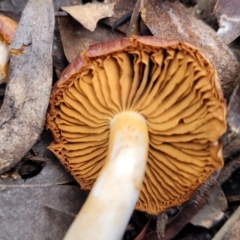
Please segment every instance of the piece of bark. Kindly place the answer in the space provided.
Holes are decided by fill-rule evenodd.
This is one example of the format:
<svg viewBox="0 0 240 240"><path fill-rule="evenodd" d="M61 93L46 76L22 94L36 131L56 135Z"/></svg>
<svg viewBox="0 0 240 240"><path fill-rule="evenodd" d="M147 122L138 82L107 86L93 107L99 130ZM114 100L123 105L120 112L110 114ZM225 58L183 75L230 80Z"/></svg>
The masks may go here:
<svg viewBox="0 0 240 240"><path fill-rule="evenodd" d="M141 5L141 15L143 20L150 30L153 35L163 37L163 38L174 39L181 41L186 41L191 43L195 46L202 50L202 51L214 66L216 68L225 97L228 101L235 86L239 73L240 67L234 55L218 36L215 31L201 21L195 18L189 13L187 8L177 1L153 0L142 0Z"/></svg>
<svg viewBox="0 0 240 240"><path fill-rule="evenodd" d="M9 74L9 80L6 89L4 102L0 112L0 174L15 166L21 159L31 148L38 139L44 127L46 110L47 110L52 81L52 47L54 24L54 14L53 5L51 0L44 0L40 1L30 0L24 10L10 48L12 53L19 53L11 58Z"/></svg>
<svg viewBox="0 0 240 240"><path fill-rule="evenodd" d="M22 12L28 1L29 0L1 0L0 3L1 10L2 10L5 12L10 11L8 12L16 13L18 13L17 14ZM55 12L59 11L59 8L62 6L67 6L71 5L82 4L82 1L80 0L53 0L53 3Z"/></svg>
<svg viewBox="0 0 240 240"><path fill-rule="evenodd" d="M212 240L239 240L240 230L240 207L237 208L237 209L223 226L213 238Z"/></svg>

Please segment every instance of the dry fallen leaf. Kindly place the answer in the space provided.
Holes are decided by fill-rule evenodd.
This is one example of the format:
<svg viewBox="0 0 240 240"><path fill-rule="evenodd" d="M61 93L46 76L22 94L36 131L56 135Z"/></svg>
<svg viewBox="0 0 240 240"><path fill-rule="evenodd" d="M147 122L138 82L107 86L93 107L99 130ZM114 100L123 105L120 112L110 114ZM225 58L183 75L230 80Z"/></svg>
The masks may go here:
<svg viewBox="0 0 240 240"><path fill-rule="evenodd" d="M82 5L61 7L61 9L69 14L74 18L86 28L91 31L93 32L95 29L99 20L103 18L110 17L114 14L114 5L116 4L110 3L103 3L95 2L93 3L89 3Z"/></svg>
<svg viewBox="0 0 240 240"><path fill-rule="evenodd" d="M29 150L38 139L44 127L46 110L47 110L52 81L52 47L54 24L54 14L52 1L48 0L41 1L29 0L23 13L11 45L10 46L11 51L16 52L23 52L19 55L13 56L11 60L9 75L9 81L6 89L4 102L0 112L0 143L0 174L13 167Z"/></svg>
<svg viewBox="0 0 240 240"><path fill-rule="evenodd" d="M239 0L227 0L229 1L223 0L217 0L217 2L214 8L214 12L218 20L219 24L218 34L227 45L237 38L240 34L240 4Z"/></svg>
<svg viewBox="0 0 240 240"><path fill-rule="evenodd" d="M70 18L71 17L62 17L58 19L58 21L61 39L63 46L64 52L66 57L69 62L72 62L76 57L80 53L86 50L91 45L98 42L103 42L112 39L123 37L124 35L119 32L113 32L104 26L100 24L99 24L94 32L91 32L85 28L76 21L75 20Z"/></svg>
<svg viewBox="0 0 240 240"><path fill-rule="evenodd" d="M142 0L141 5L141 15L144 22L149 28L153 35L165 38L176 39L180 41L186 41L191 43L195 46L202 50L202 51L215 67L218 73L222 88L226 99L229 100L236 83L239 74L240 66L233 54L218 36L214 30L201 21L193 17L188 11L180 2L176 1L152 0Z"/></svg>
<svg viewBox="0 0 240 240"><path fill-rule="evenodd" d="M49 132L44 132L41 136L41 140L36 144L34 145L34 149L38 152L39 156L49 159L39 174L35 177L24 180L20 178L16 180L9 178L0 180L0 229L1 235L0 239L17 239L21 240L26 239L42 240L49 239L63 239L66 232L83 203L86 197L87 192L80 189L78 185L69 184L74 180L66 171L59 161L55 158L51 152L46 148L52 140Z"/></svg>
<svg viewBox="0 0 240 240"><path fill-rule="evenodd" d="M209 229L210 228L221 221L224 217L224 212L227 208L227 200L219 185L217 183L216 186L212 189L211 194L207 203L191 220L190 222L196 226L201 226Z"/></svg>

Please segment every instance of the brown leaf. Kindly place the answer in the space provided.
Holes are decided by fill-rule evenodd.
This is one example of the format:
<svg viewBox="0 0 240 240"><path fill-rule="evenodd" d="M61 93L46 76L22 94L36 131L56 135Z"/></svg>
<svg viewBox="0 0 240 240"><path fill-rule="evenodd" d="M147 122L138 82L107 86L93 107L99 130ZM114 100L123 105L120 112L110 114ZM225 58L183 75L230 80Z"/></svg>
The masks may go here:
<svg viewBox="0 0 240 240"><path fill-rule="evenodd" d="M103 18L110 17L113 15L114 11L114 4L94 2L95 3L89 3L82 5L61 7L61 9L69 14L74 18L86 28L91 31L93 32L95 29L99 20Z"/></svg>
<svg viewBox="0 0 240 240"><path fill-rule="evenodd" d="M62 17L58 19L59 29L64 51L66 57L69 62L72 62L73 58L74 60L78 54L86 50L91 45L98 42L103 42L112 39L114 39L125 36L123 34L114 32L114 33L107 28L100 24L99 24L94 32L91 32L85 28L76 21L75 20L70 18L71 17Z"/></svg>
<svg viewBox="0 0 240 240"><path fill-rule="evenodd" d="M218 20L219 24L218 34L227 45L237 38L240 34L240 5L239 0L227 0L229 1L223 0L217 0L217 2L214 8L214 12Z"/></svg>
<svg viewBox="0 0 240 240"><path fill-rule="evenodd" d="M163 38L174 39L181 41L186 41L191 43L195 46L202 50L202 51L215 67L217 71L224 93L226 99L229 99L236 84L236 80L238 76L240 67L233 54L212 29L201 21L193 17L183 5L177 1L151 0L142 0L141 7L141 15L144 22L149 28L153 35L163 37Z"/></svg>
<svg viewBox="0 0 240 240"><path fill-rule="evenodd" d="M159 240L158 235L157 237L156 231L152 231L148 233L148 235L147 233L143 239L144 240Z"/></svg>
<svg viewBox="0 0 240 240"><path fill-rule="evenodd" d="M151 219L149 219L146 224L142 230L134 240L143 240L149 225L151 221Z"/></svg>
<svg viewBox="0 0 240 240"><path fill-rule="evenodd" d="M52 81L52 47L54 23L54 14L52 1L48 0L40 1L30 0L27 4L17 29L10 48L12 52L22 52L22 55L13 56L11 60L9 75L9 81L6 90L4 102L0 112L0 143L0 174L13 167L29 150L38 139L44 127L46 110L47 110Z"/></svg>

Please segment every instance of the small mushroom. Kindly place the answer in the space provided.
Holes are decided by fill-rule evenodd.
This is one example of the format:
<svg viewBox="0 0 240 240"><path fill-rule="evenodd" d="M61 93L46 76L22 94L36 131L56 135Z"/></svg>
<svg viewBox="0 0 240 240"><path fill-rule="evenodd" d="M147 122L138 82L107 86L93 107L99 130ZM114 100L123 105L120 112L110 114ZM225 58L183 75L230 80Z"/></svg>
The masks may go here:
<svg viewBox="0 0 240 240"><path fill-rule="evenodd" d="M4 82L6 82L8 71L10 55L9 46L10 44L16 28L17 27L17 23L11 19L5 16L1 15L0 16L0 61L0 84Z"/></svg>
<svg viewBox="0 0 240 240"><path fill-rule="evenodd" d="M79 214L67 234L65 239L121 239L127 224L134 208L152 214L157 214L171 207L180 205L189 199L192 194L212 173L216 169L223 167L222 148L219 138L225 131L226 127L225 118L226 108L216 72L212 65L199 50L189 43L163 39L156 37L146 37L134 36L128 39L120 39L104 43L95 44L75 59L64 71L60 79L55 85L52 91L49 110L47 116L47 126L51 131L54 137L54 142L48 147L60 160L84 189L92 189Z"/></svg>

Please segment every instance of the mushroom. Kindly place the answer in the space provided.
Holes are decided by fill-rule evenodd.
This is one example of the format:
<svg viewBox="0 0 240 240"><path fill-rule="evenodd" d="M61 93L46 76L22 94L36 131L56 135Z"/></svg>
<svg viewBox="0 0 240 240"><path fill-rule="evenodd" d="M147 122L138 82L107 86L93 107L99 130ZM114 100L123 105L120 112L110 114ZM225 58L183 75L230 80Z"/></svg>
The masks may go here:
<svg viewBox="0 0 240 240"><path fill-rule="evenodd" d="M182 204L189 199L194 191L212 174L215 169L219 169L223 166L222 147L219 138L225 131L226 127L225 118L226 108L216 72L212 65L197 48L188 43L147 36L133 36L128 39L120 39L104 43L99 43L92 46L86 51L78 56L63 72L60 79L53 88L50 100L50 105L47 117L47 126L51 131L54 137L54 142L48 147L76 179L83 189L91 189L90 194L67 234L65 239L121 239L134 208L152 214L157 214L171 207Z"/></svg>
<svg viewBox="0 0 240 240"><path fill-rule="evenodd" d="M1 15L0 16L0 54L1 52L0 59L0 84L4 82L6 82L9 64L10 55L9 46L10 44L16 28L17 27L17 23L11 19L5 16Z"/></svg>

